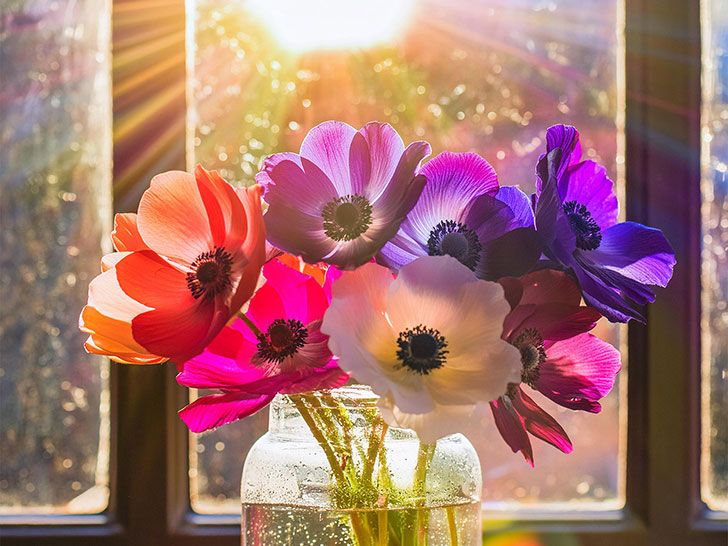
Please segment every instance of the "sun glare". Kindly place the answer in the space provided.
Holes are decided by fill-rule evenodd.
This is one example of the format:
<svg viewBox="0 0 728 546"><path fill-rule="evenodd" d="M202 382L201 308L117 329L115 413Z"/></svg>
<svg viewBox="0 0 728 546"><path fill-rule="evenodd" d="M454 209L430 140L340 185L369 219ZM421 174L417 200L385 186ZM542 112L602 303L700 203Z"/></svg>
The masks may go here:
<svg viewBox="0 0 728 546"><path fill-rule="evenodd" d="M415 0L252 0L248 5L251 12L258 17L284 48L296 52L304 52L314 50L331 50L351 48L364 48L386 42L397 41L397 35L402 32L408 21Z"/></svg>

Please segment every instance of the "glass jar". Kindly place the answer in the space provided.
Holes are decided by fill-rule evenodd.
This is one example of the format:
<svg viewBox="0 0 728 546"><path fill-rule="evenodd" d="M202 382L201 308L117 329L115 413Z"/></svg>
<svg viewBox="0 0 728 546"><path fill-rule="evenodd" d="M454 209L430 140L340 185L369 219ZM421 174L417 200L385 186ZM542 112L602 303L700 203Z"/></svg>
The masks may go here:
<svg viewBox="0 0 728 546"><path fill-rule="evenodd" d="M470 443L461 433L445 437L433 445L421 444L413 430L386 427L376 406L377 397L367 386L349 386L329 392L276 396L270 407L269 431L255 443L248 455L242 472L242 545L247 546L307 545L376 546L395 545L468 546L481 545L481 474L478 456Z"/></svg>

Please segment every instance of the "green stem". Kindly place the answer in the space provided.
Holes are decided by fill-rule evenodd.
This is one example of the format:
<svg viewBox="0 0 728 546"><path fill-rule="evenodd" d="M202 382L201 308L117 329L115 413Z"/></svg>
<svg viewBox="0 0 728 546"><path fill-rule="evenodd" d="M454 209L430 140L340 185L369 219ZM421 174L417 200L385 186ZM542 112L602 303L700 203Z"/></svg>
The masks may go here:
<svg viewBox="0 0 728 546"><path fill-rule="evenodd" d="M240 310L237 315L249 328L258 338L263 335L260 329Z"/></svg>
<svg viewBox="0 0 728 546"><path fill-rule="evenodd" d="M427 472L434 453L435 445L420 443L417 462L414 479L415 505L420 507L425 504L426 496L426 489L425 484ZM423 509L417 508L417 537L419 546L426 546L427 540L427 515Z"/></svg>
<svg viewBox="0 0 728 546"><path fill-rule="evenodd" d="M341 427L345 438L350 446L350 452L355 444L363 458L365 455L360 445L354 442L352 432L353 424L348 413L330 392L325 391L321 393L321 398L324 403L326 408L331 410L334 417Z"/></svg>
<svg viewBox="0 0 728 546"><path fill-rule="evenodd" d="M376 546L388 546L388 524L387 519L388 510L378 510L378 534L379 544Z"/></svg>
<svg viewBox="0 0 728 546"><path fill-rule="evenodd" d="M457 529L454 512L454 507L449 505L446 509L450 542L450 546L458 546L458 542Z"/></svg>
<svg viewBox="0 0 728 546"><path fill-rule="evenodd" d="M388 427L381 418L377 418L373 423L367 452L362 470L362 480L368 480L368 482L371 486L373 479L373 470L380 447L383 443ZM381 432L378 431L380 424L381 426Z"/></svg>
<svg viewBox="0 0 728 546"><path fill-rule="evenodd" d="M299 395L288 395L306 423L315 438L323 450L328 460L332 470L337 480L343 485L347 483L347 481L340 464L335 455L329 443L321 430L317 425L310 411Z"/></svg>
<svg viewBox="0 0 728 546"><path fill-rule="evenodd" d="M289 397L299 412L313 435L323 450L326 456L336 480L343 486L347 486L351 488L353 485L346 477L336 456L330 444L327 440L322 430L318 425L311 412L304 402L302 395L289 395ZM359 516L355 511L349 513L352 530L356 543L360 546L371 546L370 534L365 527Z"/></svg>

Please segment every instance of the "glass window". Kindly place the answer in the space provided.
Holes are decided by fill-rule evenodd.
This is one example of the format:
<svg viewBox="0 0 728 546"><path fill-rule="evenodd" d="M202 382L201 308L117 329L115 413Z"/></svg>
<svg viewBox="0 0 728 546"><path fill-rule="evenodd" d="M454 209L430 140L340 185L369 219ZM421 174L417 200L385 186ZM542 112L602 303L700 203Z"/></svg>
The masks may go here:
<svg viewBox="0 0 728 546"><path fill-rule="evenodd" d="M726 253L728 246L728 151L728 3L723 0L703 1L703 136L702 227L703 235L702 258L702 301L703 305L702 328L703 369L702 406L702 497L709 507L716 510L728 511L728 421L724 415L728 404L728 257Z"/></svg>
<svg viewBox="0 0 728 546"><path fill-rule="evenodd" d="M374 119L392 124L407 143L424 138L432 144L434 155L443 150L478 152L496 167L501 183L533 192L535 163L543 150L546 127L556 123L570 123L581 130L584 154L605 164L621 193L623 23L621 0L477 1L411 0L393 3L388 0L331 3L318 0L241 1L197 0L188 3L188 159L219 170L228 180L250 185L263 157L278 151L297 151L308 129L327 119L339 119L358 127ZM562 422L574 442L575 452L567 456L544 444L535 446L536 468L532 469L498 437L487 407L474 419L470 439L477 445L483 466L486 505L494 509L534 507L610 509L623 505L623 418L618 387L614 389L600 415L563 411L534 394ZM249 446L266 428L265 414L190 439L192 507L199 512L238 512L240 465ZM624 339L616 327L601 324L599 334L618 346Z"/></svg>
<svg viewBox="0 0 728 546"><path fill-rule="evenodd" d="M56 513L61 514L97 513L105 509L108 501L109 449L109 417L108 360L86 354L82 346L86 336L78 330L78 316L86 300L88 282L97 273L102 252L110 250L111 199L110 194L111 141L109 1L4 0L0 5L0 59L2 83L0 87L0 180L2 184L0 246L0 300L3 306L0 321L0 514Z"/></svg>

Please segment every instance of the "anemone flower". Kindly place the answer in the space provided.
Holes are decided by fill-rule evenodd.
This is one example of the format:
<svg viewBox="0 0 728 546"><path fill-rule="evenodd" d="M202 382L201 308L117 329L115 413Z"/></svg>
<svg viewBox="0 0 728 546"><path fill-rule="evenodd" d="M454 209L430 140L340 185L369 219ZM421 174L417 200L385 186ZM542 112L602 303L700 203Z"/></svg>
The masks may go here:
<svg viewBox="0 0 728 546"><path fill-rule="evenodd" d="M333 287L333 297L322 324L322 332L330 336L329 347L339 358L339 365L359 381L368 384L380 397L378 403L384 417L390 425L415 429L423 442L432 443L438 438L463 429L477 402L493 400L503 393L509 383L518 382L520 375L520 359L518 350L501 339L502 325L509 308L500 284L476 279L469 268L450 256L425 256L402 267L396 280L388 269L373 263L367 264L352 272L345 272Z"/></svg>
<svg viewBox="0 0 728 546"><path fill-rule="evenodd" d="M256 180L265 187L265 200L270 205L264 217L270 243L289 253L302 256L305 261L312 264L322 261L346 269L351 269L368 262L397 231L400 225L419 197L426 180L424 176L414 176L422 159L430 153L430 146L425 142L416 142L405 148L401 138L389 124L371 122L358 131L343 122L329 121L314 127L305 138L301 146L300 154L278 153L267 158Z"/></svg>
<svg viewBox="0 0 728 546"><path fill-rule="evenodd" d="M170 359L179 363L199 353L251 296L256 287L265 257L265 235L261 207L262 188L257 186L235 189L214 171L209 172L198 165L194 175L173 171L155 176L142 196L137 214L120 214L116 216L113 240L117 252L105 256L102 261L102 273L90 282L88 302L80 317L80 329L90 334L85 346L89 352L107 355L118 361L141 364L161 362Z"/></svg>
<svg viewBox="0 0 728 546"><path fill-rule="evenodd" d="M627 302L626 297L639 305L654 301L656 295L647 285L667 286L676 263L673 250L661 231L632 222L617 223L618 203L605 169L592 161L580 161L579 133L572 127L560 125L549 128L547 135L547 154L540 159L537 170L539 181L537 188L535 211L536 228L544 243L547 256L573 271L579 281L585 301L596 308L612 322L626 322L633 318L644 323L643 316Z"/></svg>
<svg viewBox="0 0 728 546"><path fill-rule="evenodd" d="M619 352L609 344L588 333L602 316L593 308L580 305L581 294L574 280L568 274L551 270L540 270L519 279L502 279L506 295L513 308L504 321L503 338L517 348L521 355L521 383L541 393L563 407L597 413L601 410L600 399L607 395L612 388L621 365ZM571 442L563 428L528 396L520 384L515 383L508 386L505 394L490 404L498 431L514 452L521 451L525 459L533 466L533 453L528 433L569 454L572 450Z"/></svg>
<svg viewBox="0 0 728 546"><path fill-rule="evenodd" d="M301 273L277 260L264 265L263 272L266 282L251 299L246 315L246 321L239 319L223 329L202 353L184 364L183 370L177 377L178 383L188 387L222 390L222 393L201 397L180 411L180 416L193 432L199 432L223 425L248 416L266 406L277 393L291 394L342 386L348 379L348 375L339 368L328 347L328 337L320 331L321 320L331 297L331 284L338 275L334 268L330 268L323 286L312 277Z"/></svg>
<svg viewBox="0 0 728 546"><path fill-rule="evenodd" d="M534 228L534 219L528 197L515 187L499 187L496 174L491 165L475 153L457 153L443 152L425 164L418 173L428 180L421 196L394 238L384 246L377 256L377 262L396 270L418 257L429 255L451 255L475 272L478 277L487 280L495 280L504 276L519 276L529 271L539 258L541 250Z"/></svg>

